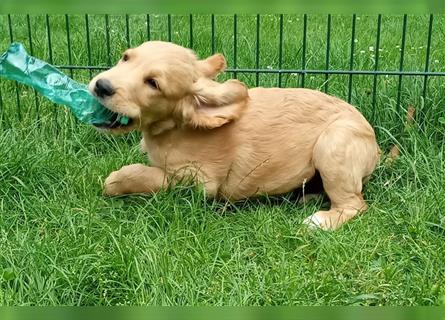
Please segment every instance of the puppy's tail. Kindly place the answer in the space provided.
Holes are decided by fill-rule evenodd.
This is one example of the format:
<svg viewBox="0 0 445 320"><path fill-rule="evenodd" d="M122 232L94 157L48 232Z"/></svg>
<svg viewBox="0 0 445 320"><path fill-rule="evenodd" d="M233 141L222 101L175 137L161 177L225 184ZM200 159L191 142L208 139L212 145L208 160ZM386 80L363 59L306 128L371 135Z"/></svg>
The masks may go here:
<svg viewBox="0 0 445 320"><path fill-rule="evenodd" d="M395 144L394 144L390 150L386 157L385 163L389 165L390 165L399 157L400 153L400 149L399 145ZM414 121L415 112L415 108L411 106L407 108L407 113L405 123L405 130L411 126Z"/></svg>

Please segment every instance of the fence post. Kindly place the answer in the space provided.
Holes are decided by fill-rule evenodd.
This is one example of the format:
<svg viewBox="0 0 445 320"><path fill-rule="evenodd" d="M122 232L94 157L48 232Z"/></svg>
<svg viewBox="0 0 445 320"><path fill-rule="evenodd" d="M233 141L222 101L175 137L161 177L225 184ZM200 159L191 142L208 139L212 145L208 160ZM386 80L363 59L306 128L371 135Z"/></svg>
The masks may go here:
<svg viewBox="0 0 445 320"><path fill-rule="evenodd" d="M382 15L380 14L378 15L377 30L376 43L375 54L374 75L373 82L373 86L372 107L372 122L374 122L375 118L376 93L377 85L377 73L379 65L379 50L380 46L381 28Z"/></svg>
<svg viewBox="0 0 445 320"><path fill-rule="evenodd" d="M353 14L352 19L352 24L351 28L352 30L351 39L350 60L349 66L349 70L352 71L354 66L354 60L355 42L356 22L356 14ZM352 73L349 74L348 87L348 103L351 103L352 95L352 77L353 77Z"/></svg>

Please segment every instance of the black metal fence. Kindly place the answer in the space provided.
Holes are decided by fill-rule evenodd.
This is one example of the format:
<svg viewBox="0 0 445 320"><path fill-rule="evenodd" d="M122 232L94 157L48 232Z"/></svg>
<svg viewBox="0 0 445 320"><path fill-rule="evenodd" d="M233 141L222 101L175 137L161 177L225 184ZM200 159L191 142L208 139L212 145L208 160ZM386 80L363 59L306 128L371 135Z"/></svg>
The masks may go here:
<svg viewBox="0 0 445 320"><path fill-rule="evenodd" d="M77 80L86 82L94 73L112 66L126 47L135 46L144 41L156 39L175 42L193 49L202 57L218 52L224 53L228 61L228 72L221 78L236 77L252 86L311 87L336 95L356 105L375 123L381 123L399 113L401 109L413 104L420 110L428 108L437 110L445 93L442 78L445 74L445 17L441 15L413 16L307 15L150 15L24 15L0 15L0 47L2 51L13 41L21 41L30 53L59 67ZM32 118L44 114L59 117L63 110L48 103L30 90L14 83L0 79L0 113L4 121L15 119Z"/></svg>

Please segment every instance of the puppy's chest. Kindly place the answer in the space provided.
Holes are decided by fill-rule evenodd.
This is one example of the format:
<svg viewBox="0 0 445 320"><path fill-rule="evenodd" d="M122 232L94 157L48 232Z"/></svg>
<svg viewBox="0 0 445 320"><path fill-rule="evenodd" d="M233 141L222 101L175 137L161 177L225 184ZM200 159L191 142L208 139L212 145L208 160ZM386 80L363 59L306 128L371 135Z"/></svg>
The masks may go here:
<svg viewBox="0 0 445 320"><path fill-rule="evenodd" d="M146 154L150 163L150 165L159 167L161 164L166 165L165 161L169 159L168 154L171 154L170 150L171 146L160 145L144 138L143 138L141 142L141 148L142 152Z"/></svg>
<svg viewBox="0 0 445 320"><path fill-rule="evenodd" d="M155 140L143 138L141 142L141 148L143 152L147 155L151 166L159 167L164 169L168 171L173 171L178 169L186 165L191 162L194 162L194 158L190 156L191 149L184 146L174 141L169 140L160 142Z"/></svg>

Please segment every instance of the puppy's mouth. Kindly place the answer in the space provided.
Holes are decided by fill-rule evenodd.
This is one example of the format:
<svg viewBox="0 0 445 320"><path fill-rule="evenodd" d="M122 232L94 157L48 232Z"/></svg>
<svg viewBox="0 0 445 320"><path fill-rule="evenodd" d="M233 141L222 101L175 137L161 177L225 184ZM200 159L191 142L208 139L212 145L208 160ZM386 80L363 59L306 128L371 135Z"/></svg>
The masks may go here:
<svg viewBox="0 0 445 320"><path fill-rule="evenodd" d="M129 129L135 123L135 119L131 117L126 114L119 112L109 105L109 101L97 96L94 92L94 95L98 101L102 104L103 108L104 117L105 121L101 121L93 125L97 128L105 130L124 129L122 130Z"/></svg>
<svg viewBox="0 0 445 320"><path fill-rule="evenodd" d="M134 123L134 119L122 114L114 112L108 109L110 111L111 115L107 121L105 122L99 123L95 123L94 126L101 129L109 129L107 130L115 129L119 129L129 127Z"/></svg>
<svg viewBox="0 0 445 320"><path fill-rule="evenodd" d="M92 124L96 127L101 130L106 130L118 132L127 132L132 130L135 126L137 117L133 117L129 116L127 112L121 112L121 109L124 110L127 108L118 108L110 101L109 97L105 97L99 96L91 86L93 82L91 82L88 89L93 96L99 101L103 108L98 116L97 122Z"/></svg>

